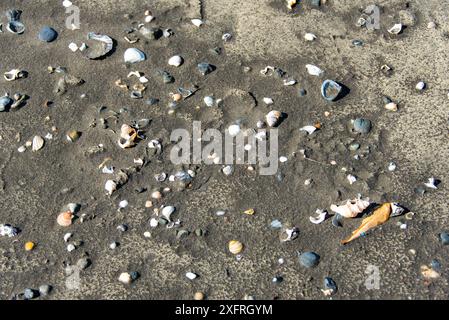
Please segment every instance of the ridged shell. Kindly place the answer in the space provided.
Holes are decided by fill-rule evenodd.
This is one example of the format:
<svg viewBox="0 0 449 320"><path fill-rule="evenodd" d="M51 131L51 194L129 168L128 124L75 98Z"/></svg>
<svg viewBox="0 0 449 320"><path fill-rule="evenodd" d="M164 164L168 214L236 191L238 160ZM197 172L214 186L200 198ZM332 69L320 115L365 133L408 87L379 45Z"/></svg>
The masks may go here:
<svg viewBox="0 0 449 320"><path fill-rule="evenodd" d="M73 214L69 211L61 213L60 213L57 218L57 223L61 226L66 227L71 225L72 224L72 220Z"/></svg>
<svg viewBox="0 0 449 320"><path fill-rule="evenodd" d="M339 206L335 205L331 205L330 209L335 212L346 218L353 218L360 214L362 212L370 205L369 198L362 199L358 198L357 199L351 200L347 200L345 204Z"/></svg>
<svg viewBox="0 0 449 320"><path fill-rule="evenodd" d="M228 245L228 248L231 253L236 255L242 252L243 248L243 244L240 242L236 240L231 240Z"/></svg>
<svg viewBox="0 0 449 320"><path fill-rule="evenodd" d="M32 151L35 152L41 149L44 145L44 143L45 143L43 138L39 136L35 136L33 139L32 144Z"/></svg>

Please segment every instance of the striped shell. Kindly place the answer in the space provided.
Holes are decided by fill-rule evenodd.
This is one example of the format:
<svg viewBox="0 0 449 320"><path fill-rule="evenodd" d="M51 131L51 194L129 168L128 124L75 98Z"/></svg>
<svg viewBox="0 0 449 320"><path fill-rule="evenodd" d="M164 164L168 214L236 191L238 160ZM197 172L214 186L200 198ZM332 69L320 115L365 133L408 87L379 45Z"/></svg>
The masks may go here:
<svg viewBox="0 0 449 320"><path fill-rule="evenodd" d="M346 218L353 218L355 217L362 212L370 205L369 198L362 199L358 198L357 199L351 200L347 200L345 204L339 206L335 205L331 205L330 209L335 212Z"/></svg>
<svg viewBox="0 0 449 320"><path fill-rule="evenodd" d="M236 240L231 240L228 245L229 250L231 253L236 255L242 252L243 248L243 244L240 242Z"/></svg>
<svg viewBox="0 0 449 320"><path fill-rule="evenodd" d="M60 213L57 218L57 223L61 226L66 227L71 225L72 224L72 220L73 214L69 211L65 211L67 212Z"/></svg>

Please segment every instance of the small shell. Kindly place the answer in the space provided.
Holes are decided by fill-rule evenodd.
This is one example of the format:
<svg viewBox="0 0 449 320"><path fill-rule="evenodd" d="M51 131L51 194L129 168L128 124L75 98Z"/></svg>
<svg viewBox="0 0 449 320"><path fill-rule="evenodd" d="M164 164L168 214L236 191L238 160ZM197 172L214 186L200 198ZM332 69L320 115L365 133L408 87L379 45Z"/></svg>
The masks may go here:
<svg viewBox="0 0 449 320"><path fill-rule="evenodd" d="M436 181L436 179L432 177L428 179L428 182L424 183L425 186L432 189L438 189Z"/></svg>
<svg viewBox="0 0 449 320"><path fill-rule="evenodd" d="M350 185L351 185L357 181L357 178L353 175L349 174L347 177L348 182L349 180Z"/></svg>
<svg viewBox="0 0 449 320"><path fill-rule="evenodd" d="M340 215L346 218L353 218L360 214L361 213L370 205L369 198L361 199L359 196L359 198L352 200L347 200L345 204L339 206L335 205L331 205L330 209Z"/></svg>
<svg viewBox="0 0 449 320"><path fill-rule="evenodd" d="M228 245L228 248L231 253L235 255L236 255L242 252L243 248L243 244L240 242L236 240L231 240Z"/></svg>
<svg viewBox="0 0 449 320"><path fill-rule="evenodd" d="M130 48L126 50L124 54L124 59L125 63L137 63L146 60L146 56L144 52L143 52L138 49L134 48Z"/></svg>
<svg viewBox="0 0 449 320"><path fill-rule="evenodd" d="M310 134L314 133L317 129L317 127L316 126L312 126L308 125L309 126L305 126L299 129L301 131L305 131L309 134Z"/></svg>
<svg viewBox="0 0 449 320"><path fill-rule="evenodd" d="M266 97L264 98L263 99L264 103L267 105L272 105L274 102L272 98Z"/></svg>
<svg viewBox="0 0 449 320"><path fill-rule="evenodd" d="M398 109L398 107L396 103L392 102L389 103L385 105L385 109L391 111L397 111Z"/></svg>
<svg viewBox="0 0 449 320"><path fill-rule="evenodd" d="M324 99L328 101L334 101L340 94L343 88L336 82L332 80L326 79L322 84L321 89L321 93Z"/></svg>
<svg viewBox="0 0 449 320"><path fill-rule="evenodd" d="M105 189L108 193L110 195L115 191L117 190L117 182L116 184L113 180L109 180L107 181L106 181L105 185Z"/></svg>
<svg viewBox="0 0 449 320"><path fill-rule="evenodd" d="M204 300L204 293L200 292L196 292L194 295L194 300L199 301Z"/></svg>
<svg viewBox="0 0 449 320"><path fill-rule="evenodd" d="M126 284L130 284L132 282L132 278L130 274L126 272L125 273L121 273L118 279L121 283Z"/></svg>
<svg viewBox="0 0 449 320"><path fill-rule="evenodd" d="M14 69L12 70L4 73L4 77L6 81L13 81L17 79L22 78L24 75L23 71L22 71L18 69Z"/></svg>
<svg viewBox="0 0 449 320"><path fill-rule="evenodd" d="M32 151L35 152L43 148L45 142L43 138L39 136L35 136L33 139L32 144Z"/></svg>
<svg viewBox="0 0 449 320"><path fill-rule="evenodd" d="M230 125L228 128L229 135L233 137L239 134L241 130L239 125L235 124L234 125Z"/></svg>
<svg viewBox="0 0 449 320"><path fill-rule="evenodd" d="M287 6L289 10L293 10L293 9L296 5L297 4L297 0L287 0Z"/></svg>
<svg viewBox="0 0 449 320"><path fill-rule="evenodd" d="M304 35L304 39L308 41L313 41L317 38L314 34L310 33L307 33Z"/></svg>
<svg viewBox="0 0 449 320"><path fill-rule="evenodd" d="M187 271L186 276L189 280L193 280L197 278L198 276L198 275L192 272L188 272Z"/></svg>
<svg viewBox="0 0 449 320"><path fill-rule="evenodd" d="M297 238L299 234L299 228L297 227L291 227L288 223L281 228L279 238L281 242L286 242L291 241Z"/></svg>
<svg viewBox="0 0 449 320"><path fill-rule="evenodd" d="M271 127L276 127L280 122L282 115L283 114L279 111L273 110L274 111L270 111L266 116L266 120L267 124Z"/></svg>
<svg viewBox="0 0 449 320"><path fill-rule="evenodd" d="M69 211L61 213L60 213L57 218L57 223L61 226L66 227L71 225L72 223L73 214Z"/></svg>
<svg viewBox="0 0 449 320"><path fill-rule="evenodd" d="M318 209L316 211L316 216L310 216L309 219L313 224L319 224L325 220L328 214L328 213L326 210Z"/></svg>
<svg viewBox="0 0 449 320"><path fill-rule="evenodd" d="M168 64L172 66L179 67L183 62L183 58L180 56L174 56L169 59Z"/></svg>
<svg viewBox="0 0 449 320"><path fill-rule="evenodd" d="M244 214L249 215L254 215L255 214L255 210L251 208L252 209L249 209L244 211Z"/></svg>
<svg viewBox="0 0 449 320"><path fill-rule="evenodd" d="M165 206L162 210L161 212L162 216L166 218L169 221L171 221L171 216L174 212L176 209L175 207L171 206Z"/></svg>
<svg viewBox="0 0 449 320"><path fill-rule="evenodd" d="M25 250L28 251L34 250L33 249L35 246L36 245L32 242L26 242L24 248L25 246Z"/></svg>
<svg viewBox="0 0 449 320"><path fill-rule="evenodd" d="M429 279L436 279L440 277L440 274L436 271L431 268L427 267L429 266L422 265L420 269L421 269L421 274L422 274L424 278Z"/></svg>
<svg viewBox="0 0 449 320"><path fill-rule="evenodd" d="M399 34L402 30L403 29L403 25L401 23L397 23L399 24L396 24L391 28L387 31L391 34L395 34L395 35Z"/></svg>
<svg viewBox="0 0 449 320"><path fill-rule="evenodd" d="M318 67L310 64L307 64L306 67L307 70L310 75L316 76L320 76L325 72Z"/></svg>
<svg viewBox="0 0 449 320"><path fill-rule="evenodd" d="M206 105L206 106L210 107L214 107L213 106L215 102L215 99L211 96L206 96L203 100Z"/></svg>
<svg viewBox="0 0 449 320"><path fill-rule="evenodd" d="M75 130L72 130L67 133L67 140L71 142L74 142L78 140L81 134L79 134L81 133Z"/></svg>
<svg viewBox="0 0 449 320"><path fill-rule="evenodd" d="M192 19L191 21L193 25L198 26L196 27L201 27L199 26L203 25L203 21L200 19Z"/></svg>

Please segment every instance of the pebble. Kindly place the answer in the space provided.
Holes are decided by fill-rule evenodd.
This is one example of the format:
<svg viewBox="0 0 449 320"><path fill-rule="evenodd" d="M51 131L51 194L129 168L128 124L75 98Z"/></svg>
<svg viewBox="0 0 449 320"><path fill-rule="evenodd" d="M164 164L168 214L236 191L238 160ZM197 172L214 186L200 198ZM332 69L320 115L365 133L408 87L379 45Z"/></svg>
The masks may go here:
<svg viewBox="0 0 449 320"><path fill-rule="evenodd" d="M312 268L318 265L319 264L320 256L317 254L313 252L305 252L299 255L299 261L301 265L307 268Z"/></svg>
<svg viewBox="0 0 449 320"><path fill-rule="evenodd" d="M50 42L54 41L57 37L57 32L52 28L48 26L44 26L40 31L38 36L39 40L40 40L44 42Z"/></svg>
<svg viewBox="0 0 449 320"><path fill-rule="evenodd" d="M197 67L200 73L204 76L209 74L214 71L215 68L211 64L202 62L204 63L198 63Z"/></svg>
<svg viewBox="0 0 449 320"><path fill-rule="evenodd" d="M183 62L183 58L180 56L174 56L170 58L168 62L169 65L177 67L181 66Z"/></svg>
<svg viewBox="0 0 449 320"><path fill-rule="evenodd" d="M136 48L130 48L126 50L124 54L124 59L125 63L129 63L132 64L140 62L146 60L146 56L145 53L140 50Z"/></svg>
<svg viewBox="0 0 449 320"><path fill-rule="evenodd" d="M441 233L440 234L440 240L443 245L449 245L449 233L445 231Z"/></svg>
<svg viewBox="0 0 449 320"><path fill-rule="evenodd" d="M196 292L194 295L194 300L201 301L199 300L204 300L204 293L200 292Z"/></svg>
<svg viewBox="0 0 449 320"><path fill-rule="evenodd" d="M418 91L422 91L426 88L426 84L423 82L421 81L417 83L416 88Z"/></svg>

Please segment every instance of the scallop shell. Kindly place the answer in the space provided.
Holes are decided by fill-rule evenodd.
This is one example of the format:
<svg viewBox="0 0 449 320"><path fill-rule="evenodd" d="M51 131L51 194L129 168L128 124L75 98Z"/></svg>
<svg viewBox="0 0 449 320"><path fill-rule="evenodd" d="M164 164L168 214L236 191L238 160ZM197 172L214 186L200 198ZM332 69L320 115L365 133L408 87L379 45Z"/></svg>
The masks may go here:
<svg viewBox="0 0 449 320"><path fill-rule="evenodd" d="M35 136L33 139L32 144L32 151L35 152L41 149L44 145L44 143L45 143L43 138L39 136Z"/></svg>
<svg viewBox="0 0 449 320"><path fill-rule="evenodd" d="M243 248L243 244L240 242L236 240L231 240L228 245L228 248L231 253L236 255L242 252Z"/></svg>
<svg viewBox="0 0 449 320"><path fill-rule="evenodd" d="M57 218L57 221L58 225L65 227L70 226L72 223L73 214L69 211L65 211L67 212L60 213Z"/></svg>
<svg viewBox="0 0 449 320"><path fill-rule="evenodd" d="M346 218L353 218L360 214L361 213L370 205L369 198L361 199L359 196L359 198L352 200L347 200L345 204L337 206L338 205L331 205L330 209L340 215Z"/></svg>
<svg viewBox="0 0 449 320"><path fill-rule="evenodd" d="M277 126L280 122L282 115L283 114L279 111L273 110L274 111L270 111L266 116L266 120L267 124L271 127L273 127Z"/></svg>

